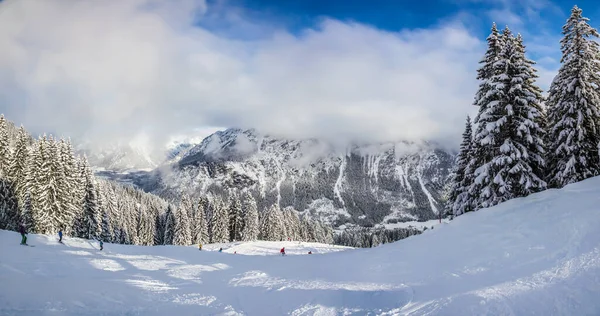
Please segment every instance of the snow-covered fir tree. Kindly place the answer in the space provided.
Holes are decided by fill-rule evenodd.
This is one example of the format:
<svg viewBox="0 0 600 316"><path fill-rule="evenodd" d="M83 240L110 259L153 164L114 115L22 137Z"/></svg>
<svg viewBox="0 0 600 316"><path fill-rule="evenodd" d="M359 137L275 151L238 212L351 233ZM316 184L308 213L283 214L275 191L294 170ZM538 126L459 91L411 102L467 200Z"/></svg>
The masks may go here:
<svg viewBox="0 0 600 316"><path fill-rule="evenodd" d="M9 173L9 169L11 158L11 152L9 144L8 125L4 115L0 115L0 177L8 177Z"/></svg>
<svg viewBox="0 0 600 316"><path fill-rule="evenodd" d="M548 180L551 187L559 188L572 183L600 174L600 160L598 151L600 140L600 52L597 40L599 36L598 32L588 24L589 19L582 16L582 10L576 6L571 10L571 14L563 28L561 44L562 57L561 61L562 65L550 88L547 104L549 130L548 135Z"/></svg>
<svg viewBox="0 0 600 316"><path fill-rule="evenodd" d="M244 226L242 234L243 241L253 241L258 239L259 235L259 221L258 210L256 202L254 198L250 193L251 192L245 191L243 197L242 204L242 208L244 216Z"/></svg>
<svg viewBox="0 0 600 316"><path fill-rule="evenodd" d="M25 196L25 183L29 151L28 149L30 141L29 135L28 135L23 126L21 126L18 131L14 152L12 156L12 160L10 163L10 173L11 180L15 186L15 192L19 205L23 205Z"/></svg>
<svg viewBox="0 0 600 316"><path fill-rule="evenodd" d="M165 221L164 236L163 240L165 245L169 245L173 244L174 236L174 231L176 224L177 219L176 218L173 209L173 207L169 204L166 211L165 216Z"/></svg>
<svg viewBox="0 0 600 316"><path fill-rule="evenodd" d="M490 35L486 38L488 48L481 61L479 62L481 66L477 71L477 80L486 80L492 77L495 73L493 64L497 61L503 46L502 39L500 34L495 23L493 22ZM477 98L481 97L485 94L485 90L481 90L482 88L485 89L485 87L480 86L480 89L478 93Z"/></svg>
<svg viewBox="0 0 600 316"><path fill-rule="evenodd" d="M96 183L86 159L84 157L83 164L83 173L85 176L85 191L83 203L83 225L81 232L84 234L80 237L91 239L95 239L99 238L101 231L101 215L98 208L98 198L96 188Z"/></svg>
<svg viewBox="0 0 600 316"><path fill-rule="evenodd" d="M491 87L488 82L497 72L494 66L498 59L504 45L503 40L504 35L500 34L495 23L493 23L490 35L487 38L487 50L480 62L480 67L477 71L477 78L480 82L477 92L474 99L474 105L478 107L478 113L475 117L473 124L477 127L475 134L479 134L483 132L483 125L479 121L483 119L482 114L487 111L487 104L480 101L490 92ZM485 163L484 158L485 158L487 149L474 140L470 149L471 154L466 169L473 171ZM478 195L476 191L473 196L463 196L470 199L462 201L462 205L470 205L476 208L476 202L474 197Z"/></svg>
<svg viewBox="0 0 600 316"><path fill-rule="evenodd" d="M173 244L178 245L190 245L192 242L190 226L190 220L189 216L192 205L191 201L188 195L184 194L180 203L180 205L176 212L177 220L174 231L174 237Z"/></svg>
<svg viewBox="0 0 600 316"><path fill-rule="evenodd" d="M108 216L108 227L111 231L109 232L111 238L110 242L119 243L121 235L119 227L121 222L122 215L120 213L118 208L117 201L113 187L109 182L104 187L103 193L105 202L105 212Z"/></svg>
<svg viewBox="0 0 600 316"><path fill-rule="evenodd" d="M102 212L101 219L101 230L100 239L105 242L112 242L113 240L113 231L111 226L110 217L110 216L107 210L103 210Z"/></svg>
<svg viewBox="0 0 600 316"><path fill-rule="evenodd" d="M23 202L19 208L19 224L23 225L26 229L30 230L35 227L34 223L33 214L33 209L31 201L31 195L29 191L26 191L24 195Z"/></svg>
<svg viewBox="0 0 600 316"><path fill-rule="evenodd" d="M204 197L200 197L198 200L198 203L194 217L194 243L199 244L197 243L203 244L208 243L210 240L209 232L208 232L207 209L209 208L209 204L208 199Z"/></svg>
<svg viewBox="0 0 600 316"><path fill-rule="evenodd" d="M482 164L475 169L475 180L470 189L471 194L479 193L476 207L489 207L510 199L524 196L545 189L546 184L543 180L543 174L535 173L534 166L544 165L543 157L544 153L543 144L544 132L536 122L536 118L540 116L538 95L526 89L523 83L530 79L529 65L521 51L518 41L506 30L506 39L498 61L493 65L497 73L484 83L488 88L488 93L479 100L480 109L484 109L478 115L478 132L474 137L474 143L485 150L477 153L477 158Z"/></svg>
<svg viewBox="0 0 600 316"><path fill-rule="evenodd" d="M533 96L529 99L535 102L529 102L530 106L534 107L537 115L531 119L536 123L542 133L542 142L530 142L529 152L542 152L541 154L543 159L531 162L531 166L534 174L542 175L546 176L547 152L547 144L546 140L547 132L547 114L543 103L545 100L542 94L543 90L536 84L536 81L539 77L535 68L536 62L527 58L526 55L526 49L521 34L518 34L516 38L516 48L518 54L525 64L523 68L526 74L523 78L522 86L523 90L528 91Z"/></svg>
<svg viewBox="0 0 600 316"><path fill-rule="evenodd" d="M302 240L300 234L300 224L301 226L300 220L293 207L286 207L283 211L283 216L285 229L286 233L286 237L292 240Z"/></svg>
<svg viewBox="0 0 600 316"><path fill-rule="evenodd" d="M211 206L212 210L211 225L211 243L223 243L229 241L229 218L228 209L220 197L216 196L212 201Z"/></svg>
<svg viewBox="0 0 600 316"><path fill-rule="evenodd" d="M16 194L14 190L14 186L11 182L4 178L0 177L0 229L17 230L19 226L19 217L17 205L17 201Z"/></svg>
<svg viewBox="0 0 600 316"><path fill-rule="evenodd" d="M472 210L471 204L473 200L472 196L469 193L469 189L473 182L473 170L468 169L471 157L472 145L472 126L470 118L467 116L465 127L463 134L459 152L456 158L454 169L452 174L451 187L448 199L448 213L452 214L456 216Z"/></svg>
<svg viewBox="0 0 600 316"><path fill-rule="evenodd" d="M261 227L260 232L262 240L275 241L281 241L284 239L285 235L283 219L281 210L277 204L273 204L269 209L264 215L261 223Z"/></svg>
<svg viewBox="0 0 600 316"><path fill-rule="evenodd" d="M310 241L311 239L312 233L310 227L310 223L308 222L308 218L307 216L303 216L300 220L300 240L305 241Z"/></svg>
<svg viewBox="0 0 600 316"><path fill-rule="evenodd" d="M154 245L164 245L164 240L165 222L165 218L159 214L158 213L155 217L155 228Z"/></svg>
<svg viewBox="0 0 600 316"><path fill-rule="evenodd" d="M230 235L229 237L230 241L241 241L242 239L243 226L244 226L242 209L241 202L238 196L232 193L231 198L231 202L229 206L229 231Z"/></svg>
<svg viewBox="0 0 600 316"><path fill-rule="evenodd" d="M46 187L50 180L50 172L47 135L43 135L36 143L34 154L32 156L32 162L30 166L31 170L31 178L27 181L32 185L30 190L32 201L34 225L34 232L41 233L46 233L50 232L52 224L52 207L54 200L53 192L46 191Z"/></svg>

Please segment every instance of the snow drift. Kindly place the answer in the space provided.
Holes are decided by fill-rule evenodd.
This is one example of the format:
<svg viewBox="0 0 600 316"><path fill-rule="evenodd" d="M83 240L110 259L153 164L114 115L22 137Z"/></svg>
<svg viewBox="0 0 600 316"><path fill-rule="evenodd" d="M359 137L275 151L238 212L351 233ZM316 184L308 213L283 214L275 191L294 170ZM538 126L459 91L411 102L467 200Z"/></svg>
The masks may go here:
<svg viewBox="0 0 600 316"><path fill-rule="evenodd" d="M69 238L64 246L57 243L54 236L29 236L33 247L19 246L20 236L14 232L0 231L0 314L37 315L119 315L123 314L162 315L309 315L369 314L384 315L599 315L600 309L600 176L557 190L549 190L466 215L410 238L371 249L354 249L324 254L285 256L272 255L248 256L199 250L194 247L163 246L149 247L105 244L105 251L99 252L94 242Z"/></svg>

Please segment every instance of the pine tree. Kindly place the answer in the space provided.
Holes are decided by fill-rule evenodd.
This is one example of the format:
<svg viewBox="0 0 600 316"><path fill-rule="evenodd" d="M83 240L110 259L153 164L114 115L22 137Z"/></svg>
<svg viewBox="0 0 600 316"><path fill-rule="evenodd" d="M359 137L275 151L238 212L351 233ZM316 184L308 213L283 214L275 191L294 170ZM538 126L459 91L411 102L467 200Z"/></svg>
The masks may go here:
<svg viewBox="0 0 600 316"><path fill-rule="evenodd" d="M183 195L180 205L176 213L177 219L174 232L174 241L173 241L175 245L190 245L191 243L190 219L188 215L190 213L189 210L192 207L190 199L187 195Z"/></svg>
<svg viewBox="0 0 600 316"><path fill-rule="evenodd" d="M11 152L9 144L9 139L7 122L4 117L4 115L0 115L0 177L8 177L10 172L9 168L11 159Z"/></svg>
<svg viewBox="0 0 600 316"><path fill-rule="evenodd" d="M109 218L110 216L108 212L109 211L105 209L102 213L101 220L101 232L100 239L105 242L112 242L113 238L112 232L113 232Z"/></svg>
<svg viewBox="0 0 600 316"><path fill-rule="evenodd" d="M32 169L33 170L32 177L32 189L30 190L34 209L33 213L35 226L35 232L43 234L51 232L53 223L53 214L52 210L54 205L56 195L54 190L54 186L49 186L51 173L50 165L49 144L47 136L43 135L37 142ZM48 190L50 188L53 190Z"/></svg>
<svg viewBox="0 0 600 316"><path fill-rule="evenodd" d="M176 220L174 212L172 206L169 204L166 211L165 216L165 229L164 236L163 241L164 239L164 245L171 245L173 244L174 236L174 230L177 224L176 225Z"/></svg>
<svg viewBox="0 0 600 316"><path fill-rule="evenodd" d="M194 239L194 243L200 243L204 244L210 242L210 237L208 231L207 219L206 214L209 204L207 198L201 197L198 202L198 206L196 211L194 220L195 224L195 229L194 233L195 235Z"/></svg>
<svg viewBox="0 0 600 316"><path fill-rule="evenodd" d="M533 166L543 165L543 132L536 122L537 117L541 115L538 111L539 101L535 93L527 90L523 83L531 78L524 56L517 47L519 42L511 36L506 40L499 59L494 66L498 73L484 83L489 86L488 93L479 101L481 106L486 111L480 112L478 132L475 136L475 144L481 148L485 148L485 154L482 158L483 163L475 172L475 181L470 189L470 193L480 192L477 205L481 207L489 207L512 198L524 196L545 189L546 184L542 179L543 174L535 174Z"/></svg>
<svg viewBox="0 0 600 316"><path fill-rule="evenodd" d="M286 207L283 211L283 216L286 235L285 237L289 238L292 240L300 240L300 221L293 207L289 206L291 207Z"/></svg>
<svg viewBox="0 0 600 316"><path fill-rule="evenodd" d="M536 84L536 79L539 78L537 71L534 67L536 62L525 57L526 49L521 34L518 34L516 38L516 47L519 58L524 62L523 70L526 74L523 78L522 86L524 90L528 91L531 95L529 105L535 108L537 115L531 119L536 123L539 128L539 133L542 133L542 142L531 142L528 150L531 152L539 152L542 157L541 161L532 161L531 165L534 174L541 175L546 175L547 143L545 140L547 136L547 130L548 124L546 111L542 103L545 100L542 94L543 90Z"/></svg>
<svg viewBox="0 0 600 316"><path fill-rule="evenodd" d="M109 216L108 217L108 227L111 231L110 232L111 239L110 242L116 243L120 243L120 233L119 228L122 216L118 207L117 200L113 186L108 182L103 191L104 199L106 201L105 208L106 212Z"/></svg>
<svg viewBox="0 0 600 316"><path fill-rule="evenodd" d="M277 204L273 204L266 213L263 220L261 230L262 239L270 241L279 241L283 240L284 236L284 228L282 214Z"/></svg>
<svg viewBox="0 0 600 316"><path fill-rule="evenodd" d="M480 62L481 66L477 71L477 78L480 82L479 87L474 100L474 105L478 107L478 113L475 118L473 123L477 128L475 135L483 134L483 124L479 123L484 119L484 114L487 110L487 103L480 101L489 94L492 88L489 84L489 80L498 73L494 66L497 61L504 45L503 40L510 31L505 30L505 34L500 35L495 23L492 26L491 32L487 39L488 47L486 52L483 58ZM473 172L484 164L489 153L487 146L480 145L480 142L474 140L471 145L471 154L466 169ZM478 208L475 198L480 192L473 192L463 196L463 200L461 204L467 206L471 206L474 210ZM471 184L470 188L474 187ZM466 174L471 175L471 173Z"/></svg>
<svg viewBox="0 0 600 316"><path fill-rule="evenodd" d="M72 198L73 187L71 178L73 174L72 154L69 150L67 143L61 139L56 145L54 149L54 157L52 167L53 177L55 182L56 192L56 205L58 208L55 212L54 225L55 229L61 230L65 233L69 233L72 225L76 210L75 210Z"/></svg>
<svg viewBox="0 0 600 316"><path fill-rule="evenodd" d="M7 179L0 178L0 229L12 230L16 231L19 226L19 219L17 205L17 200L16 195L14 191L14 187Z"/></svg>
<svg viewBox="0 0 600 316"><path fill-rule="evenodd" d="M75 165L74 176L73 180L75 185L72 194L73 201L75 208L72 232L72 235L82 238L85 238L86 231L86 227L84 213L84 200L86 189L86 171L83 158L77 157L75 161Z"/></svg>
<svg viewBox="0 0 600 316"><path fill-rule="evenodd" d="M212 217L211 219L212 225L211 243L223 243L229 241L229 219L228 208L225 206L223 201L219 197L213 198L212 207Z"/></svg>
<svg viewBox="0 0 600 316"><path fill-rule="evenodd" d="M320 243L324 243L325 239L325 231L323 226L320 222L316 220L312 220L312 226L314 227L315 235L315 241Z"/></svg>
<svg viewBox="0 0 600 316"><path fill-rule="evenodd" d="M329 244L334 244L334 231L333 229L330 225L326 225L322 227L324 227L324 231L325 237L324 243ZM388 242L387 241L387 238L385 238L381 241L384 243Z"/></svg>
<svg viewBox="0 0 600 316"><path fill-rule="evenodd" d="M551 85L547 102L549 131L548 135L549 149L548 179L551 186L557 188L600 174L600 160L598 152L600 140L600 53L599 44L595 41L599 36L598 32L588 24L589 19L582 16L582 10L575 5L571 11L571 15L563 27L561 45L562 56L561 61L562 65Z"/></svg>
<svg viewBox="0 0 600 316"><path fill-rule="evenodd" d="M21 224L29 231L31 231L35 226L35 225L33 217L33 208L32 206L31 199L29 191L27 191L26 193L25 191L22 207L20 207L19 219Z"/></svg>
<svg viewBox="0 0 600 316"><path fill-rule="evenodd" d="M259 233L259 226L258 211L255 199L253 197L247 190L244 194L242 202L242 208L244 216L244 227L242 233L242 237L244 241L254 241L258 239Z"/></svg>
<svg viewBox="0 0 600 316"><path fill-rule="evenodd" d="M98 199L95 180L92 174L86 159L84 157L83 164L85 179L85 194L83 204L84 225L83 230L83 237L90 239L98 239L101 232L101 215L98 208Z"/></svg>
<svg viewBox="0 0 600 316"><path fill-rule="evenodd" d="M231 201L229 209L229 231L230 235L229 237L230 241L242 241L242 236L243 226L244 224L243 219L242 208L241 203L237 195L231 194Z"/></svg>
<svg viewBox="0 0 600 316"><path fill-rule="evenodd" d="M473 182L473 170L468 170L470 157L472 149L472 127L470 117L467 117L465 128L461 145L460 146L460 150L457 156L453 174L452 175L452 181L448 201L448 211L455 216L473 210L471 205L473 198L469 193L469 189Z"/></svg>
<svg viewBox="0 0 600 316"><path fill-rule="evenodd" d="M174 244L179 245L187 245L191 244L192 240L191 233L191 220L189 215L193 206L189 197L186 193L182 197L179 207L175 213L177 218L174 234Z"/></svg>
<svg viewBox="0 0 600 316"><path fill-rule="evenodd" d="M310 225L308 222L308 219L306 215L305 215L301 218L300 223L300 240L303 241L310 241L311 238Z"/></svg>
<svg viewBox="0 0 600 316"><path fill-rule="evenodd" d="M164 245L164 240L165 226L164 217L159 214L155 214L155 230L154 241L154 245Z"/></svg>
<svg viewBox="0 0 600 316"><path fill-rule="evenodd" d="M481 66L478 70L477 80L485 80L491 78L494 74L493 64L497 61L503 46L502 40L499 32L495 23L493 22L490 35L488 36L486 40L488 44L488 48L483 58L480 62Z"/></svg>
<svg viewBox="0 0 600 316"><path fill-rule="evenodd" d="M29 142L29 137L22 125L18 131L14 152L10 166L10 171L11 179L15 187L15 192L20 209L23 205L25 197L25 190L27 178L27 163L29 159L29 152L28 148Z"/></svg>

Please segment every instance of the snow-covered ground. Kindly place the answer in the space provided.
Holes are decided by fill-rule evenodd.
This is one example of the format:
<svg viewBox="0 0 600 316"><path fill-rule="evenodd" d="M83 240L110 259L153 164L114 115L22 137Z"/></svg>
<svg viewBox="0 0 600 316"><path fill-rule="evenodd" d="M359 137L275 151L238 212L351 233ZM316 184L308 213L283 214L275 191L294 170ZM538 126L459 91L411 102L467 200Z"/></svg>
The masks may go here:
<svg viewBox="0 0 600 316"><path fill-rule="evenodd" d="M226 252L200 251L195 247L160 246L156 247L128 246L105 244L105 251L99 252L95 243L79 240L67 240L66 245L59 245L54 237L30 236L29 240L35 247L18 246L20 236L14 232L0 231L0 315L309 315L600 315L600 177L569 186L561 190L550 190L525 198L513 200L493 208L462 216L449 223L397 242L370 249L353 249L318 255L272 256L244 256L229 253L233 248L256 253L259 246L232 245ZM270 245L267 252L278 249L280 245Z"/></svg>
<svg viewBox="0 0 600 316"><path fill-rule="evenodd" d="M238 242L215 244L211 244L203 245L203 250L210 251L218 251L221 247L225 253L247 255L260 255L264 256L271 255L279 255L282 247L285 247L286 255L304 255L311 251L314 254L320 254L348 250L354 248L342 246L317 243L293 241L276 242L266 241L256 241L254 242Z"/></svg>

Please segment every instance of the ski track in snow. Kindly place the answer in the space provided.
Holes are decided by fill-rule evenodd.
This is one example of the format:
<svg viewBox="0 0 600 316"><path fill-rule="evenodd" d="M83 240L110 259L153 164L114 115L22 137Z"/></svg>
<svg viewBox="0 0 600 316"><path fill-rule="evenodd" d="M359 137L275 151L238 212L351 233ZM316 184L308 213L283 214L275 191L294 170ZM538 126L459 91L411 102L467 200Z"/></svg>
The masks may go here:
<svg viewBox="0 0 600 316"><path fill-rule="evenodd" d="M149 247L106 244L103 251L97 250L97 242L68 238L62 246L51 236L30 235L29 242L37 247L19 246L20 235L14 232L0 231L0 249L9 255L0 257L0 315L351 315L600 315L600 217L597 212L600 199L600 176L559 190L548 190L525 198L512 200L492 208L466 214L418 235L393 243L369 249L352 249L312 243L284 242L254 242L205 245L203 252L194 247L168 246ZM278 256L278 248L285 246L290 256ZM215 251L220 247L224 248L223 254Z"/></svg>

